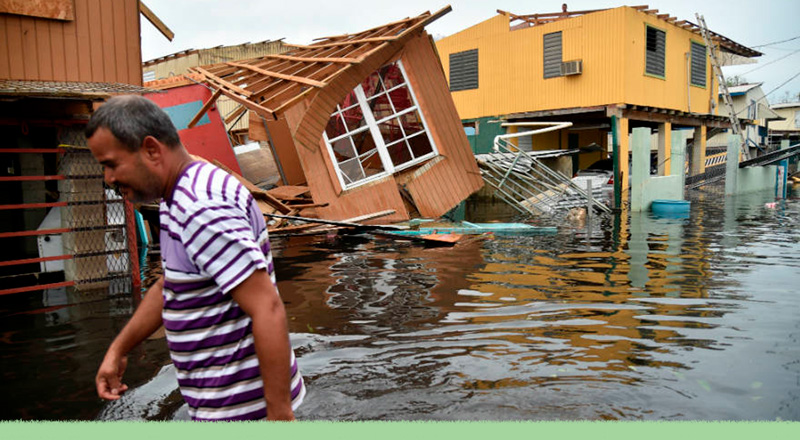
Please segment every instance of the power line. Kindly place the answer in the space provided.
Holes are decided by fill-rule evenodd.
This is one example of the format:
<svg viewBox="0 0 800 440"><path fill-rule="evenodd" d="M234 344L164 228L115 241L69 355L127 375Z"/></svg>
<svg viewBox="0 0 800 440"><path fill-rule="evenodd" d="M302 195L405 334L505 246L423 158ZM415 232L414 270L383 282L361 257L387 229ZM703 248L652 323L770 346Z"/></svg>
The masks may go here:
<svg viewBox="0 0 800 440"><path fill-rule="evenodd" d="M799 71L787 80L781 84L770 91L764 94L764 96L754 101L756 103L767 98L767 96L778 90L799 76L800 76L800 71ZM749 105L739 110L736 114L740 114L749 108Z"/></svg>
<svg viewBox="0 0 800 440"><path fill-rule="evenodd" d="M792 41L798 39L800 39L800 35L792 38L775 42L759 45L751 46L751 48L753 48L764 47L782 43Z"/></svg>
<svg viewBox="0 0 800 440"><path fill-rule="evenodd" d="M800 76L800 71L798 71L798 72L786 81L780 85L769 92L765 94L764 98L765 97L781 88L799 76Z"/></svg>
<svg viewBox="0 0 800 440"><path fill-rule="evenodd" d="M786 58L799 52L800 52L800 49L798 49L780 58L774 60L743 73L739 76L743 76L760 69L774 63L782 60Z"/></svg>

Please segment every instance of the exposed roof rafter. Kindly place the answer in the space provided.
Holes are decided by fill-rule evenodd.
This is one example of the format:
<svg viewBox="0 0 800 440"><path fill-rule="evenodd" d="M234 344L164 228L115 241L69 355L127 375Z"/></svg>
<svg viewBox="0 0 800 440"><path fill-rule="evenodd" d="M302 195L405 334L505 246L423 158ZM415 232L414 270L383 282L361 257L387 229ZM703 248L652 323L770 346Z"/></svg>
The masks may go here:
<svg viewBox="0 0 800 440"><path fill-rule="evenodd" d="M575 11L569 11L565 10L561 12L529 14L525 15L520 15L497 9L497 13L509 17L511 22L518 21L522 23L516 24L512 24L512 29L517 29L521 27L534 26L541 25L592 13L604 11L609 9L602 9ZM658 14L659 10L651 8L647 5L630 6L630 8L646 14L651 15L658 19L682 28L699 35L701 31L699 26L687 20L680 20L667 14ZM721 49L734 54L746 57L757 57L762 55L762 53L738 43L712 31L709 31L712 36L712 39L720 45Z"/></svg>
<svg viewBox="0 0 800 440"><path fill-rule="evenodd" d="M368 60L375 54L382 53L392 44L406 40L422 31L424 27L450 11L449 6L432 14L428 12L415 17L400 20L357 33L328 37L306 46L297 46L285 53L269 55L236 62L226 62L189 69L202 75L203 81L216 90L248 108L268 117L275 117L314 93L326 88L356 66Z"/></svg>

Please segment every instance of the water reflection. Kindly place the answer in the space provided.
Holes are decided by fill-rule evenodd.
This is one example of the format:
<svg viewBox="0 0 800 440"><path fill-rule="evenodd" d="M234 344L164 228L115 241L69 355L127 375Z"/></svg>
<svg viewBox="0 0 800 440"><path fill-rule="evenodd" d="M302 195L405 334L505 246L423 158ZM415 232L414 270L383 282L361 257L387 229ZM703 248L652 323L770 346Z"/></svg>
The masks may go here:
<svg viewBox="0 0 800 440"><path fill-rule="evenodd" d="M273 241L279 285L290 319L290 332L310 391L297 416L302 419L367 420L410 420L599 419L800 420L800 329L800 300L795 292L800 265L800 239L796 233L800 206L796 199L780 201L774 210L765 207L769 194L742 196L722 204L719 194L700 193L692 201L693 210L686 218L660 218L644 212L592 218L590 225L561 224L558 236L500 237L466 242L451 248L426 248L413 243L370 236L298 237ZM1 298L3 383L15 394L39 393L44 399L27 398L3 403L9 418L185 419L163 340L150 341L133 356L128 382L136 387L126 398L105 407L93 399L92 376L104 349L130 312L129 295L83 302L51 292L48 300L21 306ZM513 220L513 215L484 207L470 211L474 221ZM32 372L55 364L69 366L64 374L48 368L37 386Z"/></svg>

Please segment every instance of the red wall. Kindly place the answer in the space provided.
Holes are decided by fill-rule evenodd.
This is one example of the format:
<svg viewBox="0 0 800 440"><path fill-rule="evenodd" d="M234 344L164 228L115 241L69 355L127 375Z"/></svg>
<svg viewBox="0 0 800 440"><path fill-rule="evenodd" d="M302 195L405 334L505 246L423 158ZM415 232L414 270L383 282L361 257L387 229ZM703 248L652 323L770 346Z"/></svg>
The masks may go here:
<svg viewBox="0 0 800 440"><path fill-rule="evenodd" d="M160 93L147 94L146 97L154 102L167 112L178 130L182 143L190 153L204 158L211 162L215 159L237 173L242 174L234 153L223 122L216 105L212 106L196 126L190 129L186 127L200 108L212 95L211 91L202 85L190 85L165 90Z"/></svg>

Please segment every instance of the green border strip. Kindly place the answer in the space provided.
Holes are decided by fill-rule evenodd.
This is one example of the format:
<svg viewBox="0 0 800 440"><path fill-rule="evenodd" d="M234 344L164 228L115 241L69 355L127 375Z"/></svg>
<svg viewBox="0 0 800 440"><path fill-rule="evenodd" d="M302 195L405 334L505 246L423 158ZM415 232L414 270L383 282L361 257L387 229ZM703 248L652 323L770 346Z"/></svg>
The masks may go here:
<svg viewBox="0 0 800 440"><path fill-rule="evenodd" d="M583 422L306 422L284 423L248 422L232 423L154 422L3 422L0 426L0 434L5 438L19 440L50 438L113 439L179 438L198 439L251 438L277 438L281 436L307 438L315 437L327 440L340 439L363 439L456 438L460 440L467 438L486 440L502 436L508 438L542 438L546 437L596 439L600 438L673 439L688 435L694 438L722 438L728 439L751 438L796 438L800 430L799 422L617 422L613 421Z"/></svg>

